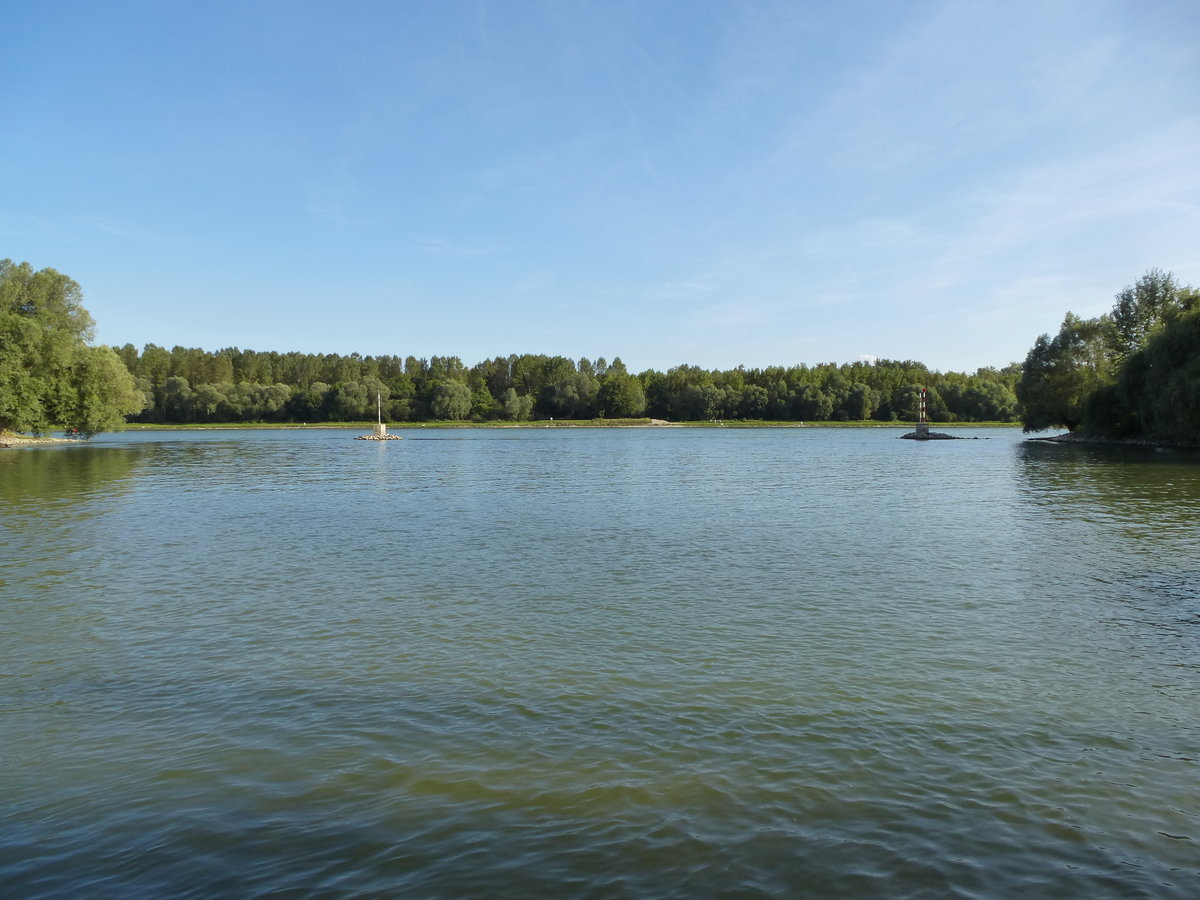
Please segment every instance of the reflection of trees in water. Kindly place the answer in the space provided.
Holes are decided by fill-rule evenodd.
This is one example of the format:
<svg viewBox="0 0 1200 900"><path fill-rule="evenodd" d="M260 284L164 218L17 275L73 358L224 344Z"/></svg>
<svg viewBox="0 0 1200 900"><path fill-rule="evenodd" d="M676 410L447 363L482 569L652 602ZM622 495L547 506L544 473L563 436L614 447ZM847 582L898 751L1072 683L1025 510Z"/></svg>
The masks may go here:
<svg viewBox="0 0 1200 900"><path fill-rule="evenodd" d="M1089 508L1128 523L1158 529L1181 528L1200 536L1200 518L1195 511L1200 499L1200 452L1122 446L1066 444L1030 441L1018 445L1022 489L1029 498L1069 517Z"/></svg>
<svg viewBox="0 0 1200 900"><path fill-rule="evenodd" d="M1149 448L1027 442L1018 447L1020 489L1038 512L1034 517L1050 527L1040 536L1045 555L1063 561L1063 573L1070 572L1085 582L1064 584L1068 590L1100 591L1120 602L1112 611L1112 624L1133 629L1173 648L1174 664L1191 668L1200 667L1200 490L1200 453L1193 451L1159 451Z"/></svg>
<svg viewBox="0 0 1200 900"><path fill-rule="evenodd" d="M144 448L128 448L89 446L74 447L28 448L0 451L0 502L17 506L43 505L47 502L75 499L97 492L112 493L127 489L127 482L145 452Z"/></svg>

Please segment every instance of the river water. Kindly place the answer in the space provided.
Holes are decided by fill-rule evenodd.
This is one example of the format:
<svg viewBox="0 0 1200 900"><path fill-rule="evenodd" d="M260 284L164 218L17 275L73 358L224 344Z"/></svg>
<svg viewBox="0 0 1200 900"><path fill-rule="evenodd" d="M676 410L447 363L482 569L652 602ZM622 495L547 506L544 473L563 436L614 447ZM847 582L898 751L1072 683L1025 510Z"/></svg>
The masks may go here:
<svg viewBox="0 0 1200 900"><path fill-rule="evenodd" d="M10 897L991 897L1197 897L1200 888L1200 456L1180 452L1120 451L1026 442L1015 429L960 431L973 440L920 443L897 439L902 429L408 429L400 442L361 442L337 430L119 433L80 446L0 451L0 884Z"/></svg>

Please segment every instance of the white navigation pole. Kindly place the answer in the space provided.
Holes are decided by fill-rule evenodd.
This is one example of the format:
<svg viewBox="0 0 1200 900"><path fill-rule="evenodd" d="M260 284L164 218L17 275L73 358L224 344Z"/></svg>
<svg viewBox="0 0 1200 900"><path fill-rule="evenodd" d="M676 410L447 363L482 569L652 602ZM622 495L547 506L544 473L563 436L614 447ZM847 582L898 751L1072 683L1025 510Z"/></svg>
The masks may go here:
<svg viewBox="0 0 1200 900"><path fill-rule="evenodd" d="M386 440L390 441L403 439L398 435L389 435L387 432L387 427L383 421L382 416L382 403L381 392L377 392L377 424L371 434L357 436L355 440Z"/></svg>

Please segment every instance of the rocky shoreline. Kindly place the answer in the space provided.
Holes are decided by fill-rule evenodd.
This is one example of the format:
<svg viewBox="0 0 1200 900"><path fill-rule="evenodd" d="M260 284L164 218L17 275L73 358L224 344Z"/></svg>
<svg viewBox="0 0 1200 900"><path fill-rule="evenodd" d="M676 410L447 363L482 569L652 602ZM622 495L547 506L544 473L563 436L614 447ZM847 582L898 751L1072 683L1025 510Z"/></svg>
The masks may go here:
<svg viewBox="0 0 1200 900"><path fill-rule="evenodd" d="M1076 434L1068 432L1063 434L1041 437L1031 437L1027 440L1054 443L1106 446L1115 446L1152 449L1200 450L1200 443L1187 441L1167 439L1133 438L1118 438Z"/></svg>
<svg viewBox="0 0 1200 900"><path fill-rule="evenodd" d="M43 446L71 443L75 442L64 438L31 437L10 433L0 434L0 449L10 449L18 447Z"/></svg>

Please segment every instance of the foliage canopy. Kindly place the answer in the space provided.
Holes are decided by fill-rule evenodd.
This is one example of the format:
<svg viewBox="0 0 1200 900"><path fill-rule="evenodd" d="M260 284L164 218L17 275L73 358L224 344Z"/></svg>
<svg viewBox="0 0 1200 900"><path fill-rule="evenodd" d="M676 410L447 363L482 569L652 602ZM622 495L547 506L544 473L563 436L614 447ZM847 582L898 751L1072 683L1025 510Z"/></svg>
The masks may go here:
<svg viewBox="0 0 1200 900"><path fill-rule="evenodd" d="M125 366L111 348L90 346L94 323L82 304L82 293L77 282L51 268L36 271L27 263L16 264L6 258L0 261L0 429L41 434L55 425L74 429L86 436L123 426L125 416L142 408L142 398Z"/></svg>
<svg viewBox="0 0 1200 900"><path fill-rule="evenodd" d="M1011 421L1015 418L1017 366L979 370L973 374L933 372L915 361L888 361L716 371L686 365L631 374L619 358L590 360L532 354L499 356L468 367L457 357L348 356L266 352L228 348L214 352L177 346L170 350L151 344L139 351L129 343L118 351L147 399L136 420L150 423L362 421L374 419L379 396L386 420L396 422L438 420L462 421L654 417L677 421L740 420L814 421L915 420L921 387L928 387L931 417L936 421Z"/></svg>
<svg viewBox="0 0 1200 900"><path fill-rule="evenodd" d="M1056 426L1095 436L1200 442L1200 293L1190 287L1183 287L1168 273L1152 268L1136 283L1117 293L1111 313L1086 321L1068 312L1056 336L1040 335L1025 359L1016 388L1024 431L1037 431Z"/></svg>

